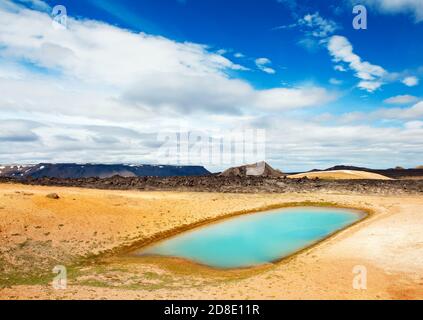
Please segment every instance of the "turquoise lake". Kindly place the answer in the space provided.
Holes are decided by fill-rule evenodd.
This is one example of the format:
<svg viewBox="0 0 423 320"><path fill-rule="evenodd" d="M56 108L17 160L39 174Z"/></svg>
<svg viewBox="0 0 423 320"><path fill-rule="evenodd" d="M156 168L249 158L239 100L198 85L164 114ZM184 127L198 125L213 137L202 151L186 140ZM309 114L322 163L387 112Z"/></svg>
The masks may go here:
<svg viewBox="0 0 423 320"><path fill-rule="evenodd" d="M333 233L350 225L364 217L364 213L345 209L321 208L287 208L260 213L239 216L190 231L157 243L136 253L138 255L154 255L184 258L205 265L218 268L238 268L255 266L279 260L311 245L327 237Z"/></svg>

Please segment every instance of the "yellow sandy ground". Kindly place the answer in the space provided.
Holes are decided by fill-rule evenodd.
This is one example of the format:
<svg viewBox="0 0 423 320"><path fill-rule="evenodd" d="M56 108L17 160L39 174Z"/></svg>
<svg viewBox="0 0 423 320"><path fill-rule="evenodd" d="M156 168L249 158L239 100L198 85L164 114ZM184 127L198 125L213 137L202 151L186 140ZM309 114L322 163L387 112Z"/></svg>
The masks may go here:
<svg viewBox="0 0 423 320"><path fill-rule="evenodd" d="M225 299L423 299L423 198L416 196L387 197L334 194L230 194L88 190L75 188L37 187L17 185L0 185L0 287L0 299ZM174 259L133 258L116 249L153 237L159 233L215 217L223 217L237 211L250 210L301 201L334 202L340 205L364 208L375 211L370 218L287 260L252 270L218 271ZM55 264L64 264L68 269L69 282L67 290L54 290L50 283L54 276L50 271ZM353 284L355 266L364 266L367 270L367 290L354 290ZM119 256L79 260L83 257L113 249L120 252ZM43 270L47 275L39 279L33 276L35 268ZM60 200L46 199L46 194L56 192L61 196Z"/></svg>
<svg viewBox="0 0 423 320"><path fill-rule="evenodd" d="M382 180L393 180L390 178L379 174L362 171L350 170L337 170L333 171L312 172L293 175L288 176L288 178L297 179L307 177L311 179L316 178L327 180L348 180L355 179L355 180L359 179Z"/></svg>

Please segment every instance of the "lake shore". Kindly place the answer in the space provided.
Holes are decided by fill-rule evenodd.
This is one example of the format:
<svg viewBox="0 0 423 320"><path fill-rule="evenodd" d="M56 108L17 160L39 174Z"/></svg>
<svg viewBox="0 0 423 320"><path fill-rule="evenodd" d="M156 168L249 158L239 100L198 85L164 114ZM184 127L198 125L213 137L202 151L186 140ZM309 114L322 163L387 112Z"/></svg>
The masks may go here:
<svg viewBox="0 0 423 320"><path fill-rule="evenodd" d="M343 299L382 299L386 298L415 299L423 297L423 198L417 195L386 196L317 193L255 194L172 192L153 192L102 190L62 187L47 187L13 184L0 184L0 234L1 258L0 299L90 299L95 298L118 299ZM329 239L290 258L277 263L239 272L213 270L173 259L146 259L142 261L116 254L175 232L191 228L197 224L267 208L274 208L296 203L321 203L368 210L375 213L364 221L338 233ZM54 290L50 284L54 276L50 271L54 265L65 265L68 269L69 284L67 290ZM356 290L352 287L354 266L366 266L368 277L367 290ZM59 200L45 198L52 191L59 194Z"/></svg>

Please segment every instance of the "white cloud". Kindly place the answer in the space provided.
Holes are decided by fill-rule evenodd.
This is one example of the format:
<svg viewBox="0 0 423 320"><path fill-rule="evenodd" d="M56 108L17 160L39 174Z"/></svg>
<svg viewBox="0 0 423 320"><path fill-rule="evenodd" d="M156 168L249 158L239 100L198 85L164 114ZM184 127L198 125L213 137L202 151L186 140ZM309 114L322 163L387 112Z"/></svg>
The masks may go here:
<svg viewBox="0 0 423 320"><path fill-rule="evenodd" d="M264 67L260 69L262 70L262 71L268 74L276 74L276 70L272 69L274 68L266 67Z"/></svg>
<svg viewBox="0 0 423 320"><path fill-rule="evenodd" d="M331 78L330 80L329 78L329 83L333 85L340 85L344 82L343 81L335 78Z"/></svg>
<svg viewBox="0 0 423 320"><path fill-rule="evenodd" d="M228 51L225 49L220 49L215 52L219 55L225 55Z"/></svg>
<svg viewBox="0 0 423 320"><path fill-rule="evenodd" d="M409 76L411 77L407 77L402 80L402 83L409 87L413 87L418 85L419 84L419 80L418 78L414 76Z"/></svg>
<svg viewBox="0 0 423 320"><path fill-rule="evenodd" d="M336 95L328 93L325 89L312 87L303 87L294 89L282 88L266 90L261 91L256 97L256 104L262 108L271 110L292 109L292 104L298 107L305 107L320 106L330 102L336 99Z"/></svg>
<svg viewBox="0 0 423 320"><path fill-rule="evenodd" d="M347 71L344 66L340 65L335 65L334 68L335 71L343 72L347 72Z"/></svg>
<svg viewBox="0 0 423 320"><path fill-rule="evenodd" d="M3 143L18 143L31 142L38 141L39 137L34 133L33 129L37 127L37 124L29 121L4 120L3 120L0 120L0 141Z"/></svg>
<svg viewBox="0 0 423 320"><path fill-rule="evenodd" d="M355 76L360 80L357 87L368 92L373 92L377 90L387 83L397 81L401 78L401 73L390 73L382 67L363 60L360 56L355 53L352 45L347 38L343 36L336 35L329 38L327 46L335 64L334 68L336 71L345 72L345 67L341 63L347 64L349 68L355 72ZM410 76L403 79L402 83L408 86L415 86L419 84L419 79L414 76Z"/></svg>
<svg viewBox="0 0 423 320"><path fill-rule="evenodd" d="M409 108L400 108L380 109L375 111L374 114L375 115L381 118L398 119L418 119L423 117L423 101L421 101Z"/></svg>
<svg viewBox="0 0 423 320"><path fill-rule="evenodd" d="M388 120L403 121L414 120L423 118L423 101L421 101L408 108L380 108L370 112L365 113L361 112L353 112L345 114L341 116L341 121L345 123L354 122L371 121Z"/></svg>
<svg viewBox="0 0 423 320"><path fill-rule="evenodd" d="M406 127L404 128L411 129L423 129L423 121L408 121L410 122L406 122L404 126Z"/></svg>
<svg viewBox="0 0 423 320"><path fill-rule="evenodd" d="M294 171L299 169L326 168L332 165L343 164L351 164L379 168L386 168L394 166L400 163L407 164L411 167L423 157L423 142L420 137L423 133L423 128L418 126L410 127L373 127L364 123L354 124L337 124L333 118L328 126L311 121L288 119L281 117L267 118L269 146L268 150L269 156L276 166L286 171Z"/></svg>
<svg viewBox="0 0 423 320"><path fill-rule="evenodd" d="M342 36L332 36L328 43L328 49L333 58L334 62L338 63L341 62L348 64L351 70L355 71L355 76L361 80L358 87L369 92L375 91L383 85L382 79L388 72L381 67L362 60L358 55L354 53L352 46L348 39Z"/></svg>
<svg viewBox="0 0 423 320"><path fill-rule="evenodd" d="M318 11L313 14L307 14L300 18L294 23L287 25L280 26L273 28L273 30L294 29L294 28L298 29L304 33L304 37L297 42L297 44L312 52L316 51L320 46L326 42L328 37L332 35L336 31L340 29L340 26L335 22L331 20L322 17Z"/></svg>
<svg viewBox="0 0 423 320"><path fill-rule="evenodd" d="M71 101L76 101L68 96L75 92L87 100L76 98L85 109L80 112L85 113L95 112L96 107L86 108L87 101L93 101L94 95L101 102L103 112L118 107L132 115L137 108L141 113L159 108L170 111L189 112L202 111L224 113L239 113L241 109L260 108L260 105L252 105L251 101L259 101L254 96L264 96L263 91L257 90L243 80L234 79L226 73L230 70L239 70L240 66L219 54L209 52L206 46L192 43L179 43L165 38L142 33L136 34L97 21L68 19L68 30L59 30L52 28L50 15L35 11L22 9L18 12L5 10L0 10L0 19L4 22L0 26L0 43L4 48L0 53L5 60L13 61L26 60L42 68L52 69L61 74L60 81L46 77L41 81L32 80L15 82L3 82L3 92L15 92L14 97L19 96L19 90L25 90L25 86L39 86L38 91L27 93L35 98L31 101L44 101L38 105L33 103L21 103L26 109L58 108L52 98L59 95L46 93L51 85L61 87L59 91ZM256 60L257 65L263 72L272 73L277 72L270 67L271 61L265 57ZM286 100L281 103L281 108L303 106L296 97L293 101ZM60 111L68 113L79 112L74 108L67 106ZM72 90L62 89L71 85ZM293 90L295 97L298 92ZM8 94L10 101L12 96Z"/></svg>
<svg viewBox="0 0 423 320"><path fill-rule="evenodd" d="M369 92L373 92L380 88L383 84L383 82L379 81L360 81L357 86L361 89Z"/></svg>
<svg viewBox="0 0 423 320"><path fill-rule="evenodd" d="M355 3L366 4L371 6L377 9L382 13L392 14L403 13L410 13L414 15L416 22L420 22L423 21L423 1L419 0L359 0L361 1L355 0L351 0Z"/></svg>
<svg viewBox="0 0 423 320"><path fill-rule="evenodd" d="M298 25L307 27L311 30L307 33L310 35L317 38L325 38L333 34L339 27L334 21L326 19L320 16L321 15L317 12L313 14L308 14L298 21Z"/></svg>
<svg viewBox="0 0 423 320"><path fill-rule="evenodd" d="M271 64L271 60L267 58L259 58L255 60L256 64L259 65L264 65Z"/></svg>
<svg viewBox="0 0 423 320"><path fill-rule="evenodd" d="M177 42L164 37L132 32L97 21L68 17L68 28L63 30L54 29L49 13L28 9L5 0L0 1L0 118L18 122L12 124L1 124L0 162L47 161L156 162L154 150L158 142L153 138L155 133L171 130L178 130L180 122L188 123L194 129L227 129L259 114L317 106L331 101L337 97L323 88L312 86L258 90L246 81L235 77L233 70L240 70L240 66L204 45L186 42ZM258 59L265 72L270 72L270 60ZM40 124L34 128L19 124L31 120Z"/></svg>
<svg viewBox="0 0 423 320"><path fill-rule="evenodd" d="M418 99L418 98L414 96L408 95L400 95L392 97L391 97L385 100L384 102L388 104L406 104L413 103L419 100Z"/></svg>
<svg viewBox="0 0 423 320"><path fill-rule="evenodd" d="M272 64L272 63L270 59L266 58L259 58L255 60L256 66L262 71L269 74L274 74L277 72L272 68L268 66Z"/></svg>
<svg viewBox="0 0 423 320"><path fill-rule="evenodd" d="M322 38L326 38L331 35L340 28L337 23L331 20L323 18L317 11L313 14L307 14L303 17L299 19L294 23L289 25L285 25L274 28L274 30L283 29L287 29L300 28L305 33L307 37Z"/></svg>

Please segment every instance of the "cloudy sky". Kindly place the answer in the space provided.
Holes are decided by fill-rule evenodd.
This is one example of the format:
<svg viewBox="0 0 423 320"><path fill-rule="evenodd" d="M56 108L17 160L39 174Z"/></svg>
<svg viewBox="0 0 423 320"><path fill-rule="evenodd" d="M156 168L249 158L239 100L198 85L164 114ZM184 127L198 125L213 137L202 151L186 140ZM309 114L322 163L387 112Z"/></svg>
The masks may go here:
<svg viewBox="0 0 423 320"><path fill-rule="evenodd" d="M396 166L413 167L423 164L423 3L419 0L362 0L368 11L367 31L352 28L354 0L323 1L301 0L120 0L67 0L53 1L31 0L0 0L0 163L76 162L117 163L162 163L159 153L163 135L181 130L221 133L252 129L266 129L266 161L287 172L346 164L384 168ZM52 13L56 5L64 5L67 14L66 29L54 22ZM211 170L219 170L226 166L203 163Z"/></svg>

